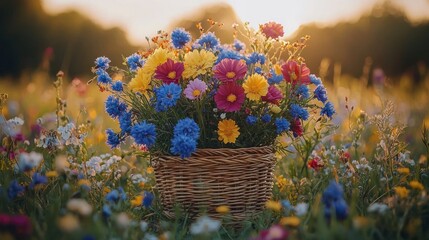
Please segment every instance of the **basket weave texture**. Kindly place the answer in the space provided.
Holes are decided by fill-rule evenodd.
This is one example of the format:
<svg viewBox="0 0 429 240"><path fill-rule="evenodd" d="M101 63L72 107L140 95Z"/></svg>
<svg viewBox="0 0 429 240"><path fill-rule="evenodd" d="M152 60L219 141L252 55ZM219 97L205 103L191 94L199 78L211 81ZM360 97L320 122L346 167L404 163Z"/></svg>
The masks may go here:
<svg viewBox="0 0 429 240"><path fill-rule="evenodd" d="M234 149L227 148L213 149L199 149L189 158L183 160L176 156L163 156L153 160L157 186L165 214L174 218L174 206L179 203L188 213L196 214L204 210L209 216L219 217L215 210L217 206L226 205L230 208L230 213L234 221L240 221L246 218L253 216L263 210L266 202L271 198L273 182L273 172L275 164L274 152L272 146L242 148Z"/></svg>

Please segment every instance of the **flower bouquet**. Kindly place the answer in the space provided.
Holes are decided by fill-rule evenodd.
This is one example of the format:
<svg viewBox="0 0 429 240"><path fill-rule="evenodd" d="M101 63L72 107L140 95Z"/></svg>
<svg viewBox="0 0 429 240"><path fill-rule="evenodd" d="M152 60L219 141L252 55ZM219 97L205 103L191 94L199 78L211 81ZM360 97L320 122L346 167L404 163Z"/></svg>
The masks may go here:
<svg viewBox="0 0 429 240"><path fill-rule="evenodd" d="M119 121L120 132L107 129L107 143L114 149L123 141L128 138L147 149L154 164L158 191L166 213L172 214L174 205L179 204L192 212L204 210L213 215L217 207L227 205L235 219L242 219L262 210L272 191L275 145L279 136L294 138L301 136L304 131L303 122L309 119L311 114L318 113L323 119L331 118L334 112L333 105L327 101L326 91L319 77L311 74L300 54L309 37L302 38L299 42L291 43L281 40L284 28L279 24L271 22L260 26L259 30L253 30L245 23L243 32L237 25L233 26L235 41L231 44L222 44L212 31L206 31L199 25L201 36L194 40L184 28L176 28L170 33L161 32L149 42L148 49L131 55L124 60L127 70L109 66L110 60L105 57L97 58L93 70L100 88L111 93L106 102L106 111L113 118ZM237 38L240 33L248 46ZM212 26L218 25L210 20Z"/></svg>

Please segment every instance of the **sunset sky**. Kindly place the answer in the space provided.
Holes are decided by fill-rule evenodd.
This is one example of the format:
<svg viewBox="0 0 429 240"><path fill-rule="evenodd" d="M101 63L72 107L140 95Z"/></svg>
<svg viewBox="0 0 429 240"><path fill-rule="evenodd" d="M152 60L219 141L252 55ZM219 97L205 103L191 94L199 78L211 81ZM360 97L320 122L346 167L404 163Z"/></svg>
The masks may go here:
<svg viewBox="0 0 429 240"><path fill-rule="evenodd" d="M217 3L225 3L231 5L241 20L250 22L252 26L256 27L261 23L276 21L283 24L287 35L291 34L302 24L313 22L320 24L332 24L341 20L354 20L362 13L369 10L376 4L383 1L380 0L288 0L216 0L103 0L43 0L43 5L46 11L53 14L72 9L80 12L105 27L119 26L127 32L129 40L133 43L138 44L143 42L146 36L153 36L157 30L166 29L171 22L183 18L188 18L196 13L204 6ZM429 0L391 0L394 4L403 8L411 19L418 21L429 18Z"/></svg>

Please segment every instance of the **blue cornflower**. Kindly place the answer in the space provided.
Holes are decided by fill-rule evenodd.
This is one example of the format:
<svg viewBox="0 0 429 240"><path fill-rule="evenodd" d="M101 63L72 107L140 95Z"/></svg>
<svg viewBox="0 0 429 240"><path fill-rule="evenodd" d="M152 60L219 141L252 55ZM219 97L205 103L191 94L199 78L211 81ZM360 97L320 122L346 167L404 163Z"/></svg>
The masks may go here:
<svg viewBox="0 0 429 240"><path fill-rule="evenodd" d="M203 34L200 38L195 41L195 42L203 48L208 49L212 49L212 50L216 49L219 45L219 40L215 35L213 32L210 32Z"/></svg>
<svg viewBox="0 0 429 240"><path fill-rule="evenodd" d="M288 131L290 127L290 122L284 118L282 117L278 117L280 118L276 118L275 123L277 128L276 132L278 133L276 134L279 134L283 132Z"/></svg>
<svg viewBox="0 0 429 240"><path fill-rule="evenodd" d="M248 65L253 64L255 64L259 62L260 64L264 64L266 60L266 59L265 55L260 53L254 52L252 53L247 57L246 62Z"/></svg>
<svg viewBox="0 0 429 240"><path fill-rule="evenodd" d="M114 81L116 82L112 83L111 87L113 91L120 92L124 91L123 90L123 82L121 81Z"/></svg>
<svg viewBox="0 0 429 240"><path fill-rule="evenodd" d="M246 117L246 122L251 125L254 125L257 121L257 117L252 115L250 115Z"/></svg>
<svg viewBox="0 0 429 240"><path fill-rule="evenodd" d="M113 118L117 118L118 117L125 111L127 107L125 103L122 102L117 98L112 95L110 95L107 99L105 103L106 112Z"/></svg>
<svg viewBox="0 0 429 240"><path fill-rule="evenodd" d="M170 107L174 106L179 98L180 98L182 90L180 86L178 84L172 83L170 84L165 84L159 87L154 89L154 92L156 97L155 110L159 112L165 111Z"/></svg>
<svg viewBox="0 0 429 240"><path fill-rule="evenodd" d="M261 74L262 76L262 68L260 67L255 67L254 71L255 69L255 73Z"/></svg>
<svg viewBox="0 0 429 240"><path fill-rule="evenodd" d="M321 84L319 85L318 85L314 91L314 96L320 101L324 103L328 100L326 88Z"/></svg>
<svg viewBox="0 0 429 240"><path fill-rule="evenodd" d="M126 193L122 187L118 187L119 197L120 195L121 200L125 201L127 198L127 197Z"/></svg>
<svg viewBox="0 0 429 240"><path fill-rule="evenodd" d="M230 59L239 60L243 58L243 56L239 53L236 51L229 49L225 48L221 48L216 61L216 64L223 60L224 59Z"/></svg>
<svg viewBox="0 0 429 240"><path fill-rule="evenodd" d="M134 53L126 58L126 61L128 66L130 70L130 71L134 72L137 71L138 68L143 66L144 65L144 61L140 55L136 53Z"/></svg>
<svg viewBox="0 0 429 240"><path fill-rule="evenodd" d="M236 51L240 51L245 49L245 47L246 47L244 43L236 39L235 39L233 44L233 48L234 47Z"/></svg>
<svg viewBox="0 0 429 240"><path fill-rule="evenodd" d="M303 108L297 104L291 104L290 109L290 113L293 118L299 118L305 120L307 120L309 116L309 114L306 109Z"/></svg>
<svg viewBox="0 0 429 240"><path fill-rule="evenodd" d="M321 116L325 115L330 118L332 118L332 117L335 112L334 107L332 103L328 101L327 103L326 101L326 103L322 109L320 113Z"/></svg>
<svg viewBox="0 0 429 240"><path fill-rule="evenodd" d="M191 40L191 36L189 32L188 32L183 28L175 28L171 33L171 41L173 45L176 49L180 49L184 46Z"/></svg>
<svg viewBox="0 0 429 240"><path fill-rule="evenodd" d="M103 84L110 84L112 82L112 78L109 75L104 69L100 68L96 70L97 79L98 83Z"/></svg>
<svg viewBox="0 0 429 240"><path fill-rule="evenodd" d="M183 135L176 135L178 136L174 136L171 142L171 146L170 150L172 154L179 155L182 159L185 158L190 157L192 153L196 151L196 148L197 144L196 140L190 137Z"/></svg>
<svg viewBox="0 0 429 240"><path fill-rule="evenodd" d="M268 79L268 83L271 85L275 84L279 84L284 78L282 74L277 75L273 69L271 69L270 72L271 76Z"/></svg>
<svg viewBox="0 0 429 240"><path fill-rule="evenodd" d="M107 57L103 56L102 57L98 57L95 61L96 68L100 68L105 70L109 68L109 64L111 61Z"/></svg>
<svg viewBox="0 0 429 240"><path fill-rule="evenodd" d="M102 208L102 213L103 217L108 218L112 215L112 211L110 206L106 204L104 204Z"/></svg>
<svg viewBox="0 0 429 240"><path fill-rule="evenodd" d="M115 189L111 191L105 196L106 201L110 202L114 202L114 203L118 202L120 198L119 193L119 191Z"/></svg>
<svg viewBox="0 0 429 240"><path fill-rule="evenodd" d="M122 133L129 133L131 130L132 121L131 116L132 116L131 112L125 112L120 115L119 120L120 130L121 128Z"/></svg>
<svg viewBox="0 0 429 240"><path fill-rule="evenodd" d="M330 182L328 186L323 193L322 197L322 201L325 206L325 217L330 218L331 214L331 210L333 206L335 213L337 218L341 220L345 219L348 215L347 204L344 199L343 194L343 189L341 185L336 182L332 180Z"/></svg>
<svg viewBox="0 0 429 240"><path fill-rule="evenodd" d="M154 197L153 193L146 191L144 191L143 201L143 205L144 207L148 207L152 204Z"/></svg>
<svg viewBox="0 0 429 240"><path fill-rule="evenodd" d="M147 147L149 148L155 144L156 138L156 129L154 124L144 121L140 123L133 126L131 130L131 136L136 140L134 141L138 144L143 144Z"/></svg>
<svg viewBox="0 0 429 240"><path fill-rule="evenodd" d="M309 90L307 86L308 85L301 85L296 89L296 93L303 98L306 99L310 97Z"/></svg>
<svg viewBox="0 0 429 240"><path fill-rule="evenodd" d="M31 188L29 189L34 189L37 185L44 184L46 184L48 181L46 176L40 175L42 174L35 172L37 173L34 173L32 177L32 181L29 186Z"/></svg>
<svg viewBox="0 0 429 240"><path fill-rule="evenodd" d="M317 86L321 84L322 84L322 83L321 79L316 76L317 75L311 74L309 75L310 79L310 82L315 85Z"/></svg>
<svg viewBox="0 0 429 240"><path fill-rule="evenodd" d="M120 143L120 139L118 135L110 128L106 130L107 138L107 142L106 142L112 149L118 147L118 146Z"/></svg>
<svg viewBox="0 0 429 240"><path fill-rule="evenodd" d="M195 140L198 140L200 133L200 129L196 122L192 119L190 118L185 118L180 120L179 120L175 127L174 128L174 136L177 136L182 135L187 136Z"/></svg>
<svg viewBox="0 0 429 240"><path fill-rule="evenodd" d="M264 114L261 118L262 121L266 123L269 123L271 120L271 116L268 114Z"/></svg>
<svg viewBox="0 0 429 240"><path fill-rule="evenodd" d="M9 185L7 192L9 199L13 200L14 199L18 196L24 193L25 190L26 189L17 182L19 181L13 180Z"/></svg>

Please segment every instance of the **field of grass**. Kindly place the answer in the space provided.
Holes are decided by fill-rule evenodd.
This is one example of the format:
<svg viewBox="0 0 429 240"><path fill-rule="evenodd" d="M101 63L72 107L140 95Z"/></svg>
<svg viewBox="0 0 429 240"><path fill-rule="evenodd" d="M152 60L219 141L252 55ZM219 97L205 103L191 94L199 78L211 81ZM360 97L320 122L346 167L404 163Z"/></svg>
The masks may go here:
<svg viewBox="0 0 429 240"><path fill-rule="evenodd" d="M0 157L0 239L426 239L429 233L429 170L428 166L429 148L429 132L424 129L424 125L429 126L429 75L417 86L407 77L368 85L368 80L337 75L327 86L330 100L334 103L337 112L333 119L335 126L328 134L317 134L310 130L318 123L311 121L306 127L309 132L292 145L282 141L291 153L278 155L272 200L267 203L263 214L234 226L229 224L228 206L219 209L222 219L191 217L179 209L176 219L170 219L163 215L155 185L153 169L148 160L136 146L128 144L120 150L110 150L105 143L105 128L119 128L104 112L104 101L108 94L100 94L96 85L86 85L87 79L67 79L61 88L54 88L53 80L41 71L27 75L16 82L0 81L0 93L8 93L8 100L4 100L2 121L18 117L25 120L21 128L22 139L13 139L3 135ZM56 129L57 117L67 118L76 125L79 134L87 134L84 140L74 144L63 144L58 148L43 147L37 125L42 125L45 131ZM34 165L23 171L16 167L25 158L30 158ZM34 153L25 156L21 152Z"/></svg>

